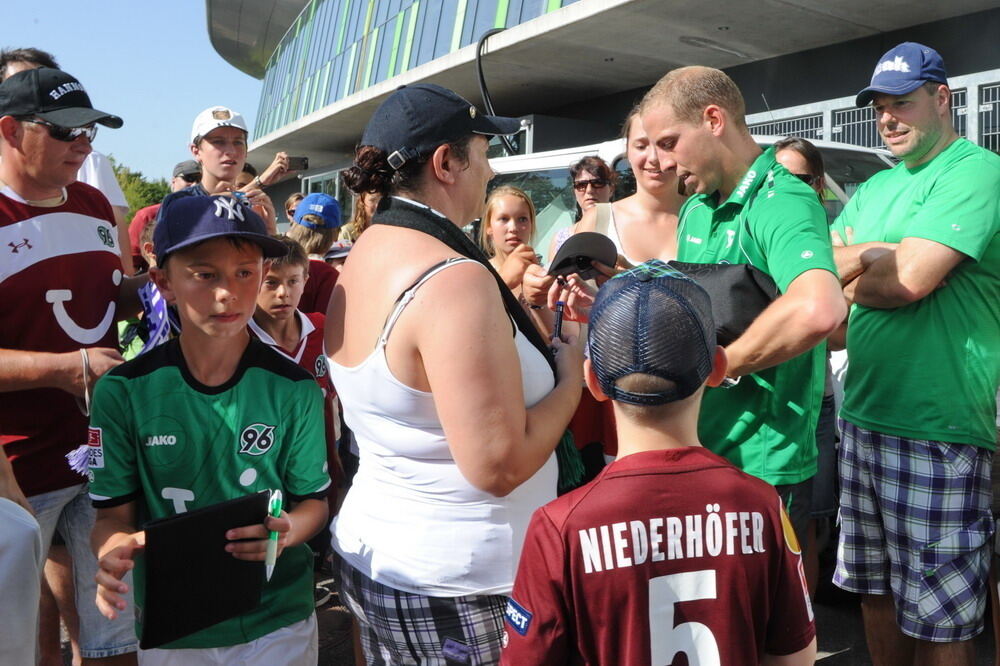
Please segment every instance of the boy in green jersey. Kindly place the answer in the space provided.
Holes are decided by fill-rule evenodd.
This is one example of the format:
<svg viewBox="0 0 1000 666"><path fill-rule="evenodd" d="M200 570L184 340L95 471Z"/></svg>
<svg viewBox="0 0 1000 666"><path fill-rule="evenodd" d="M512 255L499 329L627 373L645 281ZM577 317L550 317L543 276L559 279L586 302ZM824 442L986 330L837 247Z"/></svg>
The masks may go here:
<svg viewBox="0 0 1000 666"><path fill-rule="evenodd" d="M880 57L869 86L857 95L857 106L872 105L881 137L900 163L863 183L834 224L839 236L851 244L834 250L845 293L852 303L846 346L850 360L842 409L840 463L842 532L834 583L861 595L870 653L876 663L974 664L973 637L982 631L994 527L991 515L991 455L995 446L995 402L1000 362L1000 157L958 136L951 120L951 95L942 57L931 47L907 41Z"/></svg>
<svg viewBox="0 0 1000 666"><path fill-rule="evenodd" d="M238 199L221 195L183 198L173 204L154 230L154 245L159 264L150 275L165 298L176 305L183 326L180 336L121 366L97 384L93 398L90 434L91 497L99 513L91 539L99 559L97 606L111 619L125 607L123 575L135 567L136 605L140 611L144 602L141 549L144 543L143 525L150 520L171 516L265 489L278 488L293 500L281 517L228 531L228 551L239 560L263 561L269 530L280 533L278 563L256 609L140 655L143 664L315 664L317 656L317 634L312 592L311 554L305 542L323 527L327 517L325 494L330 482L327 472L321 392L311 375L249 335L247 328L270 257L283 255L286 247L266 234L263 221Z"/></svg>

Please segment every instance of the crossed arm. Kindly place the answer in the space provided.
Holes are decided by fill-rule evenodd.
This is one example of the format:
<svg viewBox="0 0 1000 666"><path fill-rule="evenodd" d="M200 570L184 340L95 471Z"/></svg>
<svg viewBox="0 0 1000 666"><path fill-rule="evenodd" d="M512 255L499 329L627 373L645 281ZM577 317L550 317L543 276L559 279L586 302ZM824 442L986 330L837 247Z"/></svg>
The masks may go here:
<svg viewBox="0 0 1000 666"><path fill-rule="evenodd" d="M966 258L965 254L935 241L907 236L898 244L864 244L835 249L839 269L840 258L855 254L860 258L861 269L858 275L847 281L844 291L849 300L869 307L886 309L897 308L919 301L944 285L947 275Z"/></svg>

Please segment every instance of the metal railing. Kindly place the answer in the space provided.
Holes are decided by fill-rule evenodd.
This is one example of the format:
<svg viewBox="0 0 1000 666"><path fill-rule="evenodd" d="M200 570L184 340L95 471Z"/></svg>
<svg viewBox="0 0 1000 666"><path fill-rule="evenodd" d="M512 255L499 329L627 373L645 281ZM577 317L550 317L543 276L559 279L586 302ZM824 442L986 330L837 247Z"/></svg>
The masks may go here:
<svg viewBox="0 0 1000 666"><path fill-rule="evenodd" d="M752 134L766 134L797 136L809 139L822 139L873 148L885 148L879 135L874 110L870 107L856 108L852 96L752 114L746 118ZM952 119L957 133L995 152L1000 153L1000 69L952 77L949 82L952 87ZM969 105L978 101L978 108Z"/></svg>
<svg viewBox="0 0 1000 666"><path fill-rule="evenodd" d="M1000 83L980 87L979 92L978 118L979 122L979 144L993 151L1000 153Z"/></svg>
<svg viewBox="0 0 1000 666"><path fill-rule="evenodd" d="M749 125L749 131L753 135L792 136L819 140L823 139L823 115L818 113L800 117L756 123Z"/></svg>

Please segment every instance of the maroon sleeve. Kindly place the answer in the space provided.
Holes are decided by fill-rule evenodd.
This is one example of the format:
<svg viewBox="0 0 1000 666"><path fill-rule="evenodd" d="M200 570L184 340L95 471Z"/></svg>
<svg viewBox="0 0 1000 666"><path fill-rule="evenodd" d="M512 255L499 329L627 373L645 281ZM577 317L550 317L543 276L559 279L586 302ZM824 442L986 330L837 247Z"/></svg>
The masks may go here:
<svg viewBox="0 0 1000 666"><path fill-rule="evenodd" d="M339 275L337 271L322 261L311 259L309 266L309 278L306 283L299 306L300 310L306 313L317 312L325 315L335 285Z"/></svg>
<svg viewBox="0 0 1000 666"><path fill-rule="evenodd" d="M765 652L774 655L787 655L806 648L815 636L815 625L799 547L795 533L780 501L777 497L777 512L771 514L779 562L771 602L772 611L768 623Z"/></svg>
<svg viewBox="0 0 1000 666"><path fill-rule="evenodd" d="M569 663L569 655L572 648L568 614L564 592L568 583L564 578L566 567L566 554L558 531L546 514L543 507L535 512L528 527L513 590L505 611L505 644L500 663L504 666L522 666L535 664L549 666Z"/></svg>

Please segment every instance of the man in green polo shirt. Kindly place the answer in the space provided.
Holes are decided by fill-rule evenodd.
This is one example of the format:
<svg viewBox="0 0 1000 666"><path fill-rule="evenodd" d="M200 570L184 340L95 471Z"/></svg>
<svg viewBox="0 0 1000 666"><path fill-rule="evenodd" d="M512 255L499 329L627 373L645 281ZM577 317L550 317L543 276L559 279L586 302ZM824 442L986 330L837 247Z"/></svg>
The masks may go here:
<svg viewBox="0 0 1000 666"><path fill-rule="evenodd" d="M745 122L743 97L733 81L721 71L705 67L686 67L669 72L645 96L641 110L642 123L656 151L662 170L676 170L679 185L689 196L678 217L678 259L684 262L750 264L773 277L782 294L756 319L747 331L727 347L729 386L705 390L698 434L706 446L746 471L778 487L801 542L810 512L811 480L816 471L815 431L822 399L825 368L825 339L847 315L833 260L824 211L812 189L776 162L773 149L762 152L751 136Z"/></svg>
<svg viewBox="0 0 1000 666"><path fill-rule="evenodd" d="M835 223L835 230L853 244L835 250L847 297L853 302L847 337L850 361L842 411L841 477L843 522L835 584L861 594L870 651L876 664L890 658L896 663L970 664L974 662L973 637L982 630L993 527L990 508L991 453L995 447L994 412L1000 365L1000 157L957 136L951 121L951 96L941 55L925 45L903 42L881 57L869 86L857 96L857 105L873 105L881 138L902 163L869 179L858 191Z"/></svg>

